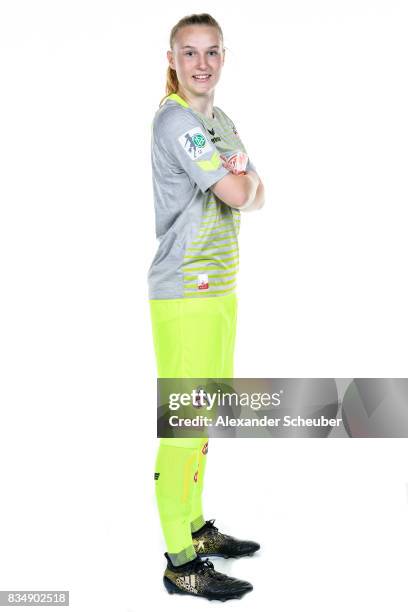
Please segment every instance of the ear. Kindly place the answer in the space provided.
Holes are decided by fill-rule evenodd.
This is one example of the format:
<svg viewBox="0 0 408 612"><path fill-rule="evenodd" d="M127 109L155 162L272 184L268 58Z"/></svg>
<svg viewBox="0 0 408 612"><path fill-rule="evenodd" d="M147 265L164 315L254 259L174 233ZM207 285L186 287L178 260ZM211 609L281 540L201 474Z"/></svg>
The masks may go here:
<svg viewBox="0 0 408 612"><path fill-rule="evenodd" d="M172 51L168 50L170 51L167 51L167 57L170 67L175 70L175 67L173 55Z"/></svg>

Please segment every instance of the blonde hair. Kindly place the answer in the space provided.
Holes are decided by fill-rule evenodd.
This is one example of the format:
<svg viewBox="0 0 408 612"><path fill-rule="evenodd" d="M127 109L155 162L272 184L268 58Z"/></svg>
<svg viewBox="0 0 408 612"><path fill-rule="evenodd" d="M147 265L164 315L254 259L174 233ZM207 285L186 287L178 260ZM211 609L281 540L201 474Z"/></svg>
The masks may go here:
<svg viewBox="0 0 408 612"><path fill-rule="evenodd" d="M223 41L223 34L221 28L216 20L208 13L204 13L200 14L194 14L182 18L172 29L170 35L170 47L173 51L174 40L177 33L182 27L193 25L206 25L215 27L218 31L222 41ZM166 86L165 88L166 94L159 103L159 107L167 96L173 93L177 93L179 84L176 71L169 66L167 67Z"/></svg>

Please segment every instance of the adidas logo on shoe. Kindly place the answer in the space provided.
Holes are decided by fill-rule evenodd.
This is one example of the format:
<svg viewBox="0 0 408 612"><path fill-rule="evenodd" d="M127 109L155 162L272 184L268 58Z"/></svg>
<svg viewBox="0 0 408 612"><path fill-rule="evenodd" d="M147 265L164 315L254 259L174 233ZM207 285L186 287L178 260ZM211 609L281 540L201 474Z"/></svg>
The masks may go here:
<svg viewBox="0 0 408 612"><path fill-rule="evenodd" d="M193 593L197 593L198 592L196 588L195 587L196 579L195 575L188 575L190 576L181 577L177 578L175 582L178 586L187 590Z"/></svg>

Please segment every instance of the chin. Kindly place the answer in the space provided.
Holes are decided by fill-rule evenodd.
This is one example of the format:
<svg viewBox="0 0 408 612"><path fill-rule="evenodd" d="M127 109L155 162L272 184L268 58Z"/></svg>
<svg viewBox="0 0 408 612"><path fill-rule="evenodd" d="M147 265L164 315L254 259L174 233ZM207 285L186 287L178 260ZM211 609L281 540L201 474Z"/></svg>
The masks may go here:
<svg viewBox="0 0 408 612"><path fill-rule="evenodd" d="M192 88L193 88L195 92L207 93L213 91L215 87L215 84L213 80L212 82L208 83L205 86L200 84L196 85L193 81Z"/></svg>

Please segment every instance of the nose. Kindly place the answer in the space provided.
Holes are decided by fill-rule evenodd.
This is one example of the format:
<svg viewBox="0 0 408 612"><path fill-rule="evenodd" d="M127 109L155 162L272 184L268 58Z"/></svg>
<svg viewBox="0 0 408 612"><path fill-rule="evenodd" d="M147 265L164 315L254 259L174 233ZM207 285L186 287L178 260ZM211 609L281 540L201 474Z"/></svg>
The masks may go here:
<svg viewBox="0 0 408 612"><path fill-rule="evenodd" d="M197 66L198 69L204 71L208 66L207 56L206 53L204 53L198 55Z"/></svg>

